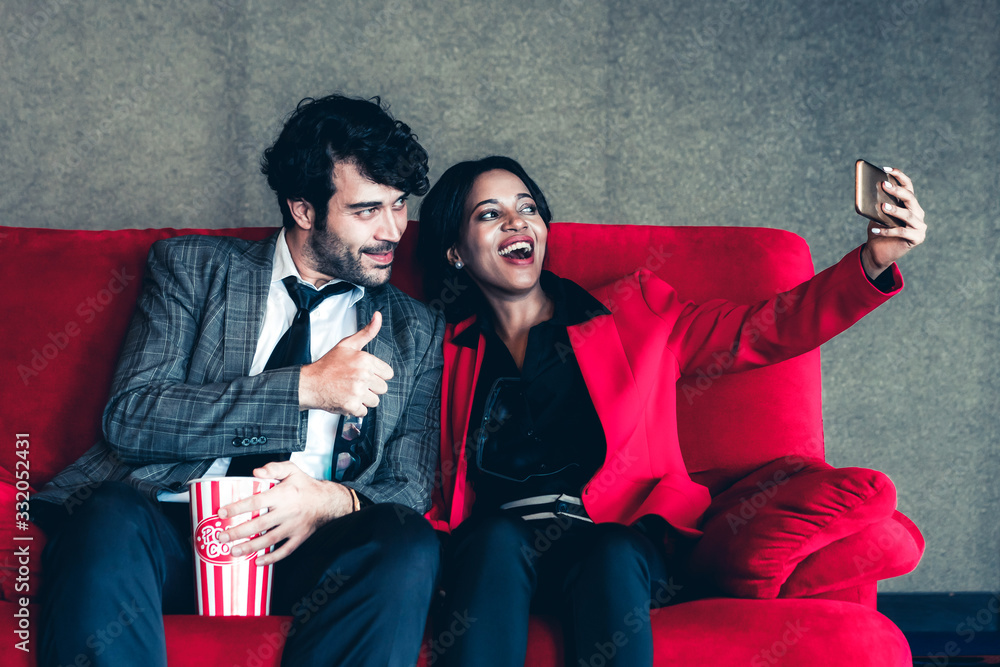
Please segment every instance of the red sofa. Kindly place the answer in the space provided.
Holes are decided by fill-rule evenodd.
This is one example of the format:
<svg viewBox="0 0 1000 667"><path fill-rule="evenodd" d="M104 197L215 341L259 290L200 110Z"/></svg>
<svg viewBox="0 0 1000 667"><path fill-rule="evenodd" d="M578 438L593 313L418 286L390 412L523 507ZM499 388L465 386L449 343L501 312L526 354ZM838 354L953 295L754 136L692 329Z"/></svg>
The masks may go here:
<svg viewBox="0 0 1000 667"><path fill-rule="evenodd" d="M777 365L740 374L724 375L724 362L697 377L685 378L678 392L679 429L686 462L694 480L707 485L715 499L704 521L705 534L693 551L683 601L652 612L658 665L910 665L910 651L899 629L875 610L876 581L912 571L922 554L923 540L917 528L895 509L895 487L882 473L854 468L834 469L824 462L818 350ZM203 233L263 238L271 229L77 231L0 227L0 301L6 319L0 357L3 393L0 410L6 444L0 462L0 568L0 615L14 622L0 646L0 665L32 665L37 642L37 595L44 535L35 527L16 524L18 494L36 491L96 440L115 361L138 294L147 250L153 241L180 234ZM814 274L808 247L802 239L785 231L753 228L623 226L556 223L550 235L549 269L591 287L645 266L669 281L683 297L699 301L719 297L750 303L801 282ZM278 665L286 618L225 619L174 616L165 618L170 665ZM563 660L557 623L533 617L528 665L556 665ZM419 276L411 260L416 231L413 223L398 254L392 282L419 296ZM421 663L433 665L452 640L448 628L429 628ZM595 666L616 647L595 647Z"/></svg>

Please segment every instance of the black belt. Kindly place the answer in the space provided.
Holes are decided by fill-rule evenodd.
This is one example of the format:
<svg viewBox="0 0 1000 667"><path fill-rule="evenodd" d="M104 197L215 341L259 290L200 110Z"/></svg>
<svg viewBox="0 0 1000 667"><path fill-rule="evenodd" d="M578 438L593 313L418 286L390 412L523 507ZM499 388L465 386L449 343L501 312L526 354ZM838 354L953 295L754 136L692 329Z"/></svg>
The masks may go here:
<svg viewBox="0 0 1000 667"><path fill-rule="evenodd" d="M593 523L592 519L588 517L581 499L573 496L552 494L532 497L510 502L501 505L501 509L518 515L525 520L549 519L561 516L586 522Z"/></svg>

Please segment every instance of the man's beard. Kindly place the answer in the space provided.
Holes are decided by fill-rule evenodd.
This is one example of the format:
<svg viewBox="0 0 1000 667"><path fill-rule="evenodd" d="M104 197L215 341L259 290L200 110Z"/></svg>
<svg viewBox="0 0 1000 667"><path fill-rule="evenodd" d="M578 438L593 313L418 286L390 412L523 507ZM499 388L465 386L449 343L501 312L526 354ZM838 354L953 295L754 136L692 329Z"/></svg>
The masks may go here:
<svg viewBox="0 0 1000 667"><path fill-rule="evenodd" d="M324 225L315 227L304 248L307 261L311 263L314 270L327 276L367 288L377 287L387 282L391 275L391 266L383 268L365 268L362 262L362 253L383 254L394 250L398 244L390 242L377 243L358 249L356 253L338 236L329 230L324 220Z"/></svg>

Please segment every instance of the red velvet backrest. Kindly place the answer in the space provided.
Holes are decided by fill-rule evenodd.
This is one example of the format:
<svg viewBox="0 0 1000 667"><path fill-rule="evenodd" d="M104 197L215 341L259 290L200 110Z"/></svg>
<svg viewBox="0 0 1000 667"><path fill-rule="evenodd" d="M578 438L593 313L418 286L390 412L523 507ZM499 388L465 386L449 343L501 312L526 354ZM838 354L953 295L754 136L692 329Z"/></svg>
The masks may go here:
<svg viewBox="0 0 1000 667"><path fill-rule="evenodd" d="M814 274L809 247L801 237L787 231L762 228L562 224L552 226L547 268L588 288L612 281L638 268L648 268L673 286L681 298L700 303L717 297L740 303L753 303L800 284ZM783 363L743 373L722 375L722 368L709 367L704 375L681 379L677 386L678 429L685 461L695 481L706 484L714 493L767 462L791 454L809 458L824 459L819 349Z"/></svg>
<svg viewBox="0 0 1000 667"><path fill-rule="evenodd" d="M263 238L275 230L264 228L204 230L146 229L141 230L83 231L0 227L0 308L7 318L0 353L0 385L4 394L0 406L0 421L9 439L13 433L30 433L30 485L37 490L98 440L102 414L122 342L141 289L145 263L150 246L157 240L188 233L232 234L246 238ZM13 446L2 448L0 481L9 481L13 465Z"/></svg>
<svg viewBox="0 0 1000 667"><path fill-rule="evenodd" d="M15 433L31 433L31 486L37 489L99 439L101 415L119 350L139 292L148 247L156 240L182 234L201 233L259 239L275 231L268 228L208 230L157 229L109 231L78 231L0 227L0 304L6 320L0 353L1 421L9 439ZM548 268L589 288L613 280L641 267L649 268L672 284L683 298L699 301L720 297L749 304L804 281L814 273L807 245L799 236L779 230L753 228L632 226L555 223L550 234ZM715 373L682 380L678 387L679 428L684 455L693 476L715 490L765 462L790 454L823 459L819 351L767 368L718 378ZM419 274L412 259L417 225L412 222L397 253L392 283L419 297ZM11 480L14 447L3 448L1 480Z"/></svg>

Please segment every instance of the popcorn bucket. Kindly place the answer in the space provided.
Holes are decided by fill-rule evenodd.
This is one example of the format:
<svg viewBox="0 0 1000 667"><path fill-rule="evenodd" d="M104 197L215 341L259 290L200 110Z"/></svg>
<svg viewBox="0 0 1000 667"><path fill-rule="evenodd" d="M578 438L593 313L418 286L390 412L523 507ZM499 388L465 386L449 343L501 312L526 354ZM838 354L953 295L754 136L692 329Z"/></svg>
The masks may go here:
<svg viewBox="0 0 1000 667"><path fill-rule="evenodd" d="M272 566L258 566L256 560L264 550L235 557L231 555L231 548L258 536L229 543L218 542L223 531L257 517L267 509L221 519L217 514L220 507L272 488L278 481L249 477L200 478L188 482L192 522L199 615L214 616L265 616L269 614Z"/></svg>

